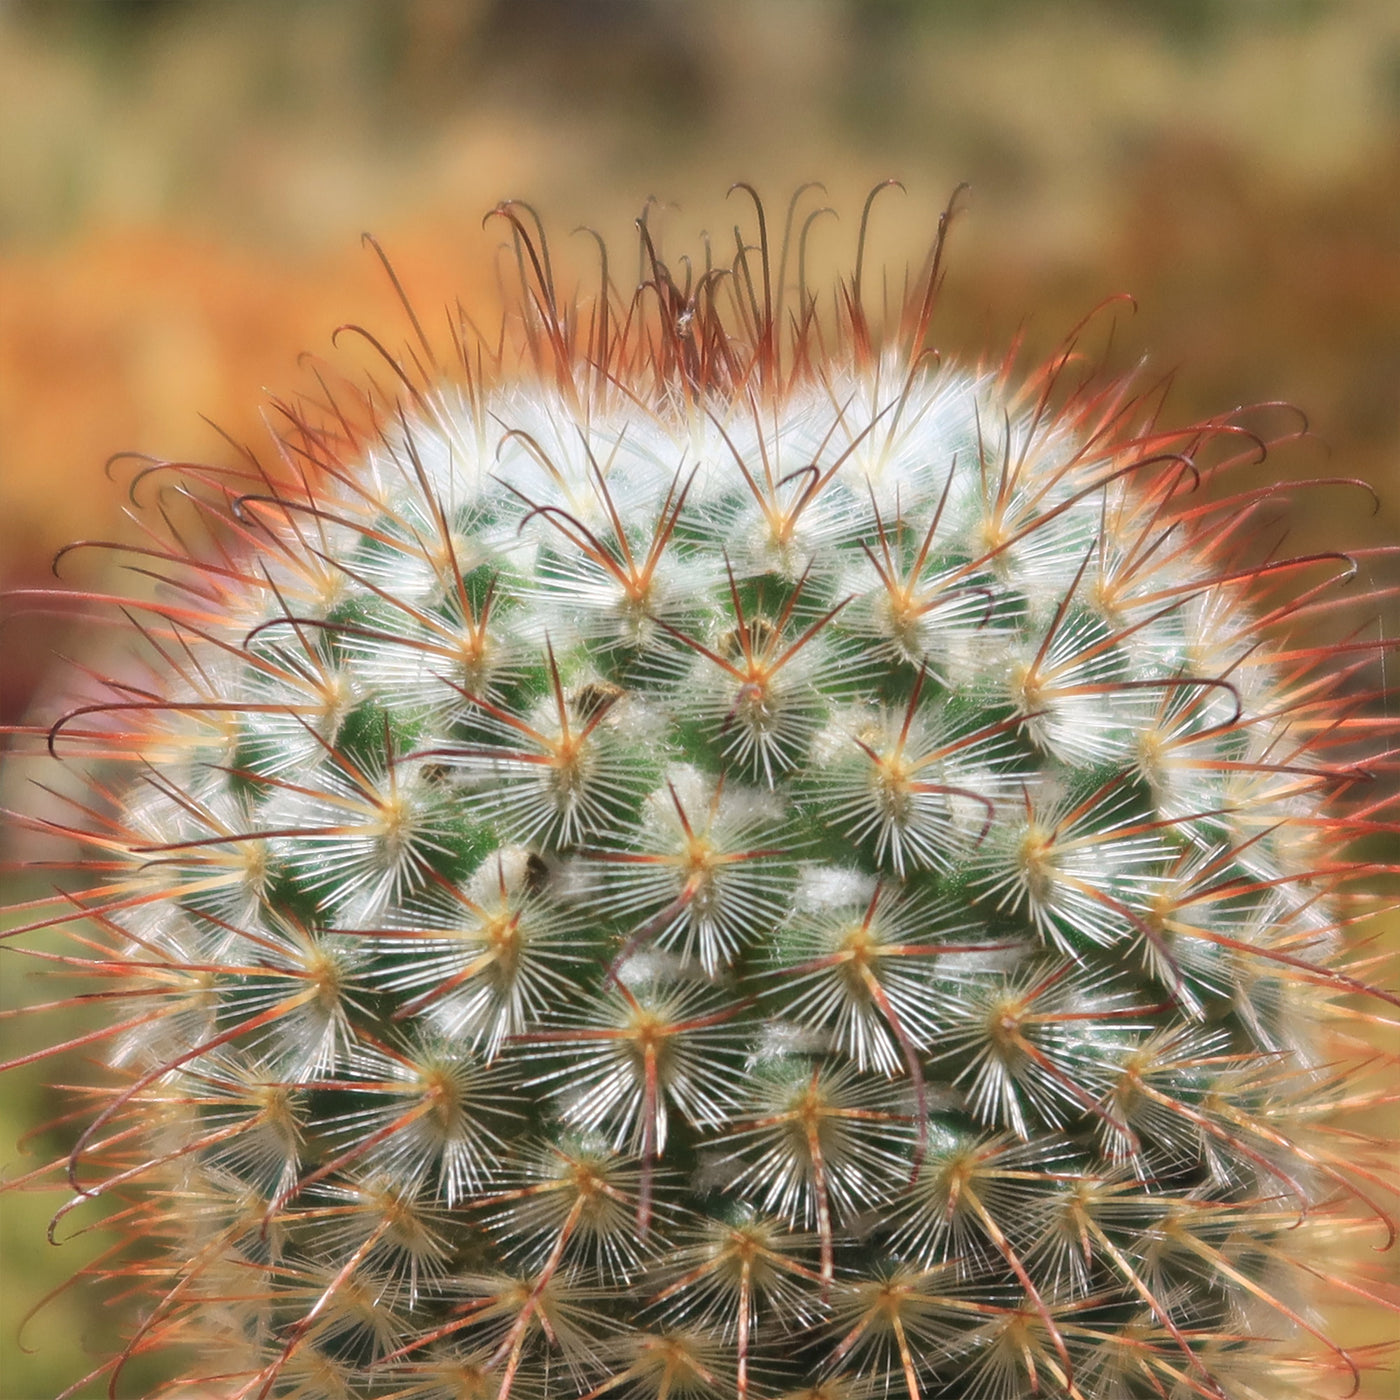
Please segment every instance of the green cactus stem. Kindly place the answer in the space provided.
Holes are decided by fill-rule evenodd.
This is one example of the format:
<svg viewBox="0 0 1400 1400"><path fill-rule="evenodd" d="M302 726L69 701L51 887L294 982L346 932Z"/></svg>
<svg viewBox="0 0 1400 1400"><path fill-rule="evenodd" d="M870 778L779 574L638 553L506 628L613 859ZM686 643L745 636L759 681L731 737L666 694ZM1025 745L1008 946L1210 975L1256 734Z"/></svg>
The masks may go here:
<svg viewBox="0 0 1400 1400"><path fill-rule="evenodd" d="M702 276L665 265L642 221L643 285L573 303L558 296L542 231L523 205L500 206L524 281L499 337L458 321L446 352L418 334L367 392L325 378L319 398L286 405L275 451L228 470L149 466L151 540L135 557L161 590L109 603L129 620L132 650L33 742L91 781L69 812L17 819L85 847L74 892L14 913L16 932L71 927L75 966L109 997L105 1083L62 1164L73 1200L119 1199L140 1252L94 1270L145 1299L127 1346L87 1378L119 1391L131 1357L177 1348L189 1367L168 1394L297 1400L874 1400L1279 1400L1349 1380L1365 1359L1329 1340L1316 1312L1328 1246L1363 1229L1389 1243L1381 1143L1337 1126L1368 1099L1350 1026L1392 1004L1347 931L1375 865L1347 852L1387 822L1363 761L1386 747L1363 674L1378 647L1307 641L1345 561L1260 552L1269 493L1229 485L1259 442L1228 417L1175 431L1130 384L1083 379L1066 353L1035 375L954 367L926 354L943 238L890 326L871 323L857 274L827 300L798 284L797 201L776 259L766 234ZM208 539L159 504L172 480Z"/></svg>

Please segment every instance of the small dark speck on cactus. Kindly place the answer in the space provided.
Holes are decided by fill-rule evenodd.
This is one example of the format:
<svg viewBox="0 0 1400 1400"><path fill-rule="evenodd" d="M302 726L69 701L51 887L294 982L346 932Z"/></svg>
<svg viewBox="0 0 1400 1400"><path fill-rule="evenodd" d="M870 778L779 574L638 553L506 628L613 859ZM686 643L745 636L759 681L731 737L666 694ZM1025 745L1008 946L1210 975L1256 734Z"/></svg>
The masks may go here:
<svg viewBox="0 0 1400 1400"><path fill-rule="evenodd" d="M8 956L74 976L107 1020L53 1045L95 1063L64 1158L17 1183L107 1199L131 1249L101 1255L81 1283L140 1301L123 1350L75 1364L73 1393L128 1393L134 1358L179 1357L168 1396L303 1400L1263 1400L1348 1393L1375 1355L1328 1336L1324 1296L1382 1298L1368 1247L1391 1243L1387 1145L1355 1117L1387 1092L1365 1034L1397 1006L1360 923L1383 867L1358 844L1394 833L1381 643L1339 619L1345 556L1288 557L1261 540L1273 493L1235 480L1264 444L1239 416L1169 428L1156 392L1085 372L1068 351L1036 373L949 364L927 350L947 218L902 307L877 323L856 272L825 296L806 287L803 192L774 236L759 202L729 264L665 263L643 218L641 285L561 295L538 218L514 201L496 209L521 285L497 330L457 317L439 344L408 310L410 336L364 388L322 370L314 397L280 405L278 439L223 468L149 462L132 488L149 530L128 561L158 588L105 598L131 645L84 669L59 716L13 735L37 780L15 825L80 849L64 890L9 911ZM85 776L59 798L46 770Z"/></svg>

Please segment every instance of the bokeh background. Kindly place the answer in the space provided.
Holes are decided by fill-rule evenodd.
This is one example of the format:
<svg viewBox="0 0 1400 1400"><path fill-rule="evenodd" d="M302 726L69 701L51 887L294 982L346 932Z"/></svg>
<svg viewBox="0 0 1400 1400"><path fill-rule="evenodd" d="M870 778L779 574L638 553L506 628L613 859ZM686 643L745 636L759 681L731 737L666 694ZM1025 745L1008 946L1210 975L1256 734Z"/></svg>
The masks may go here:
<svg viewBox="0 0 1400 1400"><path fill-rule="evenodd" d="M418 0L0 0L0 589L45 586L54 550L74 537L130 537L105 460L120 449L212 461L229 454L207 417L240 441L263 435L263 391L298 388L297 352L327 350L334 327L356 319L397 335L403 321L359 234L376 232L425 317L450 300L489 301L494 280L481 215L505 195L531 199L585 272L587 243L566 234L587 223L626 248L633 217L653 194L674 248L701 226L723 232L749 211L724 196L734 179L753 181L778 211L799 181L821 178L842 217L819 234L832 268L851 257L860 202L875 181L897 175L909 190L878 205L878 258L916 261L953 186L971 184L949 251L950 276L933 337L946 354L997 354L1019 333L1031 363L1098 302L1123 291L1136 298L1094 342L1111 365L1174 375L1167 416L1180 421L1257 401L1287 400L1306 411L1314 435L1267 462L1272 477L1349 476L1372 482L1382 505L1339 488L1310 494L1293 515L1289 549L1400 543L1400 5L1393 0ZM54 1252L42 1242L46 1199L0 1194L0 1398L51 1397L115 1324L67 1292L17 1336L23 1312L103 1242L95 1212L86 1242ZM0 723L17 721L46 687L63 628L12 607L0 619ZM10 1149L19 1132L59 1112L46 1085L82 1071L69 1059L0 1080L0 1164L13 1176L62 1146L62 1127ZM0 1045L17 1055L56 1028L0 1019ZM15 960L0 958L0 995L8 1005L37 993ZM1358 1310L1337 1323L1348 1336L1385 1336L1385 1323ZM27 891L23 872L0 873L0 906Z"/></svg>

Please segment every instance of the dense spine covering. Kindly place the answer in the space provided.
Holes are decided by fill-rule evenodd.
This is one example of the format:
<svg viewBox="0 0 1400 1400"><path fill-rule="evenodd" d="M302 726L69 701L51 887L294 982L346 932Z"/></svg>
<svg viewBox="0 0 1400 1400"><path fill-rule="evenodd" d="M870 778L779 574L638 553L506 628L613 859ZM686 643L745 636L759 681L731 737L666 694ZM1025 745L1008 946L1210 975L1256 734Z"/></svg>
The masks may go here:
<svg viewBox="0 0 1400 1400"><path fill-rule="evenodd" d="M826 316L800 281L792 210L781 257L740 241L732 265L678 282L641 224L647 279L630 299L609 285L585 314L559 300L539 226L506 204L524 292L494 345L458 325L456 364L440 365L426 338L391 358L398 396L336 389L289 410L276 463L182 475L219 548L192 552L168 521L137 561L164 580L160 598L125 603L151 674L122 670L42 735L57 756L90 758L93 790L75 827L91 851L92 888L20 922L79 929L84 970L119 990L106 1045L117 1080L65 1163L78 1197L125 1197L164 1274L123 1357L195 1339L190 1393L303 1400L747 1396L1276 1400L1356 1364L1316 1324L1317 1237L1384 1213L1366 1143L1328 1137L1329 1114L1359 1097L1334 1022L1366 1013L1365 975L1348 964L1350 839L1383 823L1355 801L1357 734L1380 750L1358 678L1367 648L1309 651L1291 638L1340 561L1260 559L1249 539L1268 495L1203 490L1258 444L1226 420L1169 433L1123 385L1071 384L1068 355L1029 381L941 366L923 350L939 274L937 249L888 335L870 328L856 272Z"/></svg>

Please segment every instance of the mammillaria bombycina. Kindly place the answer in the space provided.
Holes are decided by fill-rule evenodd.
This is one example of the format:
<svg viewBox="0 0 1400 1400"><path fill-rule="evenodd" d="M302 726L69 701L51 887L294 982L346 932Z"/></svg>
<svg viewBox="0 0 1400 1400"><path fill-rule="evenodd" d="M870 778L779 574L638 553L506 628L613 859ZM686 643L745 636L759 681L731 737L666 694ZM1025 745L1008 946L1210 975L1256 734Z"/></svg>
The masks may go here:
<svg viewBox="0 0 1400 1400"><path fill-rule="evenodd" d="M1033 375L951 366L927 351L943 235L889 324L873 324L859 268L827 298L806 287L803 204L773 241L755 197L756 235L720 264L666 266L641 220L642 285L563 299L533 211L502 204L521 285L497 335L458 315L441 347L419 328L366 390L321 375L316 397L283 405L275 450L220 469L151 463L134 486L151 529L130 559L159 589L108 600L134 644L53 722L27 731L38 760L90 775L66 813L18 819L83 844L74 891L13 914L17 932L69 926L75 970L111 1005L108 1027L84 1038L110 1067L61 1172L82 1200L118 1198L138 1252L94 1268L147 1300L125 1350L96 1371L118 1387L131 1356L178 1346L192 1367L170 1393L307 1400L533 1400L540 1397L1281 1400L1358 1367L1316 1320L1328 1245L1362 1227L1388 1242L1380 1149L1338 1116L1367 1102L1354 1027L1390 999L1348 934L1371 864L1349 853L1356 838L1389 829L1374 776L1387 743L1366 676L1379 645L1316 645L1343 557L1284 558L1257 545L1274 493L1229 484L1261 444L1236 418L1164 428L1153 395L1085 374L1067 352Z"/></svg>

